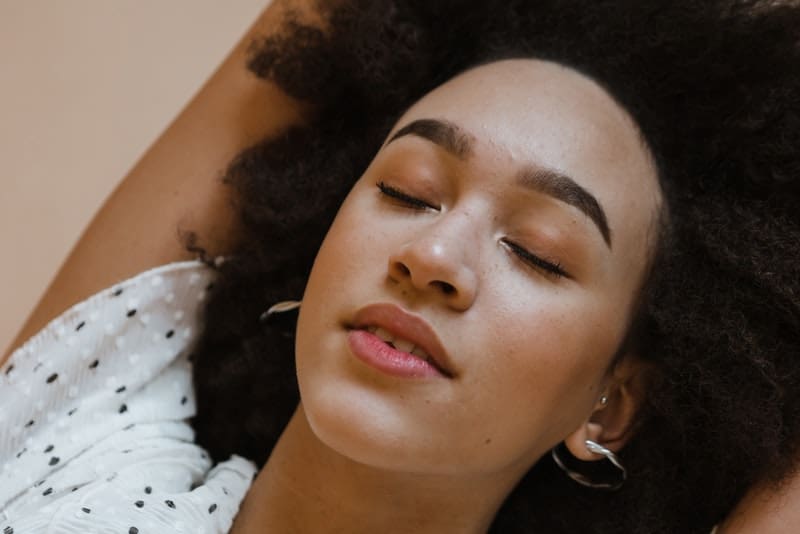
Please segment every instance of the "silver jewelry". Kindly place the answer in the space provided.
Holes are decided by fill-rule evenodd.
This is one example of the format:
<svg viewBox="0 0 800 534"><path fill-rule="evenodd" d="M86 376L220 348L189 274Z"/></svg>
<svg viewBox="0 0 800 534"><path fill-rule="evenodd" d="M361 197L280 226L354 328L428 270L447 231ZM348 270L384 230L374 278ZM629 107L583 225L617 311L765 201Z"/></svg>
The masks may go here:
<svg viewBox="0 0 800 534"><path fill-rule="evenodd" d="M608 397L605 395L604 395L600 397L599 402L602 406L606 406L608 403Z"/></svg>
<svg viewBox="0 0 800 534"><path fill-rule="evenodd" d="M301 306L301 301L289 300L279 302L273 305L260 315L259 321L263 321L267 320L269 316L276 313L280 313L296 309Z"/></svg>
<svg viewBox="0 0 800 534"><path fill-rule="evenodd" d="M620 488L627 478L627 472L614 452L591 440L585 440L586 449L593 454L603 456L615 467L620 471L620 480L615 482L609 482L593 481L589 477L566 466L558 454L558 445L551 450L551 456L560 469L566 473L570 478L584 486L596 489L616 490Z"/></svg>

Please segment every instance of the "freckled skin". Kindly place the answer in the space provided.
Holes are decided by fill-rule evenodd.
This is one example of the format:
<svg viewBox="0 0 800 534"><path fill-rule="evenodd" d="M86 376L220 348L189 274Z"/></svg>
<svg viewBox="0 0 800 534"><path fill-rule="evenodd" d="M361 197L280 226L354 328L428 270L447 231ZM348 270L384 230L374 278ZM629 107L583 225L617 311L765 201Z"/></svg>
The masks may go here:
<svg viewBox="0 0 800 534"><path fill-rule="evenodd" d="M469 133L473 146L466 159L459 159L428 140L409 134L383 146L344 202L318 254L304 294L298 322L296 357L302 402L266 467L254 489L265 488L283 471L289 481L325 479L313 499L298 502L360 502L356 517L370 525L367 515L404 502L418 503L430 524L458 516L465 525L488 524L502 500L536 460L564 439L577 455L587 453L573 446L587 436L618 449L633 414L609 364L625 333L649 253L648 233L658 209L660 194L651 160L627 114L595 82L563 66L535 60L509 60L482 66L454 78L421 99L400 118L389 136L415 119L447 119ZM437 333L457 371L456 379L409 379L390 376L361 362L350 353L345 326L361 307L389 301L423 317ZM606 214L614 244L609 250L596 226L580 210L543 194L520 189L514 177L524 164L553 169L567 175L596 197ZM562 266L570 277L558 277L521 259L503 240L507 239ZM381 181L441 209L415 210L380 192ZM374 491L358 492L369 480L377 487L391 488L393 502L380 504ZM607 391L611 396L607 406L599 407L599 397ZM336 516L346 525L345 510L339 507ZM310 514L295 513L308 526Z"/></svg>

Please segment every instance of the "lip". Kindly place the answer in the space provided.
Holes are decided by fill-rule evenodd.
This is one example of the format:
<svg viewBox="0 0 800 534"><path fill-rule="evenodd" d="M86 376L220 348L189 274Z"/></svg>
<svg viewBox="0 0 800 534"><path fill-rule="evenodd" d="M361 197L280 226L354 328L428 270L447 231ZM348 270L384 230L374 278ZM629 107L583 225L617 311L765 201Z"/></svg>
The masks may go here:
<svg viewBox="0 0 800 534"><path fill-rule="evenodd" d="M402 338L411 342L426 352L434 360L432 364L413 355L407 355L411 358L434 369L441 375L447 378L453 378L458 375L434 329L422 318L406 311L394 304L388 303L378 303L366 306L358 310L352 322L347 328L355 330L363 330L371 326L383 328L394 336ZM384 346L391 350L391 354L380 350L378 356L391 355L390 361L383 361L384 364L398 363L400 354L404 355L408 354L392 349L381 341ZM406 362L399 367L418 367L410 362ZM366 336L378 338L365 331ZM351 345L354 337L350 335ZM374 359L368 363L375 363Z"/></svg>

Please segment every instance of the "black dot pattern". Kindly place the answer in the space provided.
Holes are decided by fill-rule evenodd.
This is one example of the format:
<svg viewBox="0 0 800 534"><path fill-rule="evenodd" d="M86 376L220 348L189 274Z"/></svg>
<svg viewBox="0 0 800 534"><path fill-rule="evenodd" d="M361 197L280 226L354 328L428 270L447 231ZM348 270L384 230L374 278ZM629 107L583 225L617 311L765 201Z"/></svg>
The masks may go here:
<svg viewBox="0 0 800 534"><path fill-rule="evenodd" d="M181 262L171 270L145 273L76 305L46 326L53 333L41 343L14 353L0 375L0 395L0 404L14 405L20 415L0 425L4 434L12 424L8 444L0 443L0 457L9 460L0 477L0 487L32 500L25 505L57 531L60 524L52 517L53 509L70 521L74 531L92 532L101 524L115 525L109 531L132 534L174 531L174 525L182 524L185 531L223 533L222 526L231 524L256 468L241 458L226 461L230 468L209 471L209 457L201 448L174 436L174 424L185 425L189 431L191 376L184 363L192 354L187 349L201 330L197 322L205 293L214 286L205 278L214 274L200 262ZM164 455L154 467L150 450L139 455L154 433L163 439ZM12 534L24 527L0 514L0 534ZM122 445L101 454L98 444L111 438ZM181 441L180 454L169 444L171 440ZM205 481L195 479L198 469L207 472ZM164 462L175 461L167 470L162 467ZM33 481L27 477L33 472L40 473ZM194 490L203 485L209 489L200 493ZM134 475L142 485L131 483ZM159 419L153 422L154 409ZM19 386L28 390L23 396Z"/></svg>

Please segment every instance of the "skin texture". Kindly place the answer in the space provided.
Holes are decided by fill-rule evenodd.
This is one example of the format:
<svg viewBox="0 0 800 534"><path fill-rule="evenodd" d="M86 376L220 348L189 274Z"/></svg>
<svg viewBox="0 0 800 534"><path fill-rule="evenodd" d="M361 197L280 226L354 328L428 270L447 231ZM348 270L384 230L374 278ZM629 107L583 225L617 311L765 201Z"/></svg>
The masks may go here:
<svg viewBox="0 0 800 534"><path fill-rule="evenodd" d="M637 400L635 355L625 355L617 367L610 364L626 332L652 244L650 235L661 199L650 157L629 117L602 89L584 76L556 64L532 60L509 60L482 66L462 74L421 99L400 119L390 135L418 118L445 120L464 130L470 146L460 157L415 134L385 144L344 202L318 254L307 285L298 322L296 357L302 401L245 502L233 532L256 532L264 525L288 531L366 532L413 528L415 532L485 532L503 499L534 462L563 439L576 457L595 460L581 445L589 437L617 451L625 443ZM361 307L388 301L424 318L439 336L457 372L454 378L405 379L387 375L355 359L347 344L347 326ZM607 218L613 242L609 248L595 224L580 210L548 195L523 189L516 182L520 171L531 166L565 173L596 197ZM563 278L522 261L507 239L568 272ZM380 191L381 182L438 208L418 210ZM610 396L606 407L599 404L601 394Z"/></svg>

